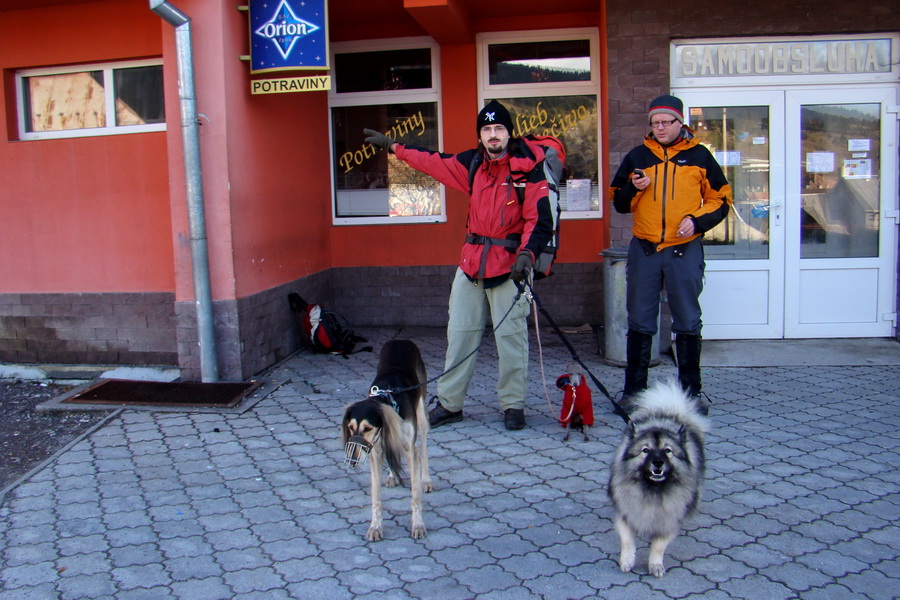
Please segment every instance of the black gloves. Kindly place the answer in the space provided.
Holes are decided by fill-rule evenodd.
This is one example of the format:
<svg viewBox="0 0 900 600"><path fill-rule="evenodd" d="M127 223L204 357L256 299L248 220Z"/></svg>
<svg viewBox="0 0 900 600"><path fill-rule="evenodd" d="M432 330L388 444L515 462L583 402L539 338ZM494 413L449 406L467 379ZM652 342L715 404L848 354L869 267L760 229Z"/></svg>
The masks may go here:
<svg viewBox="0 0 900 600"><path fill-rule="evenodd" d="M533 267L533 260L529 252L521 252L517 255L515 263L511 267L511 278L516 283L521 283L526 278L527 274Z"/></svg>
<svg viewBox="0 0 900 600"><path fill-rule="evenodd" d="M384 150L390 151L391 144L397 143L395 141L384 134L370 129L364 129L363 131L368 137L365 138L365 142Z"/></svg>

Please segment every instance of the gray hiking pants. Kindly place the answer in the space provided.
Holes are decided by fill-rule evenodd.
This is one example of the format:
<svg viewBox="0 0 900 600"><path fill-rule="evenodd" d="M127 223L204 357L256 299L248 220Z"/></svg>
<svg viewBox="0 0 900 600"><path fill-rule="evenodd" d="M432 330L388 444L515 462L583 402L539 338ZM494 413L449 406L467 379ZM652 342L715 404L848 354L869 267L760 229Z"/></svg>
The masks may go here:
<svg viewBox="0 0 900 600"><path fill-rule="evenodd" d="M702 327L701 311L699 296L702 291L705 265L701 237L689 242L654 252L648 256L638 238L633 238L629 247L626 283L628 323L629 329L651 335L657 333L660 295L665 286L669 306L673 319L672 331L677 334L700 335Z"/></svg>

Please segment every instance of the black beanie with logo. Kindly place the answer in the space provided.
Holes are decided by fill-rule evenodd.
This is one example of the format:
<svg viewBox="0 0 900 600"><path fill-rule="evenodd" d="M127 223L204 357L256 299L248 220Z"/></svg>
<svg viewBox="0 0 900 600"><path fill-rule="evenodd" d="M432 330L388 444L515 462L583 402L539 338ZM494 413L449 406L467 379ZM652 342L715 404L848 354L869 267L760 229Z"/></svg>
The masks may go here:
<svg viewBox="0 0 900 600"><path fill-rule="evenodd" d="M496 100L491 100L478 114L476 129L476 134L480 136L481 128L487 125L499 124L504 126L511 137L513 134L513 125L510 113L501 103Z"/></svg>

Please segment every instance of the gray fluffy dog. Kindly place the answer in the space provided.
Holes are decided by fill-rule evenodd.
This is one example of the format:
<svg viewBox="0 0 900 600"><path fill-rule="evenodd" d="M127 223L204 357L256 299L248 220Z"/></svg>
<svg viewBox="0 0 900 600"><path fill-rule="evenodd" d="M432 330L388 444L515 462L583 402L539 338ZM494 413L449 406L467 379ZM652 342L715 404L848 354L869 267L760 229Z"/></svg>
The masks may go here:
<svg viewBox="0 0 900 600"><path fill-rule="evenodd" d="M663 558L666 548L677 536L685 519L696 510L700 497L700 489L704 473L704 437L709 429L708 421L697 412L696 406L675 382L655 384L635 398L635 409L631 415L632 420L612 461L608 492L616 511L615 528L620 537L621 547L619 563L623 572L631 571L635 562L635 534L651 537L648 567L653 576L662 577L664 573Z"/></svg>

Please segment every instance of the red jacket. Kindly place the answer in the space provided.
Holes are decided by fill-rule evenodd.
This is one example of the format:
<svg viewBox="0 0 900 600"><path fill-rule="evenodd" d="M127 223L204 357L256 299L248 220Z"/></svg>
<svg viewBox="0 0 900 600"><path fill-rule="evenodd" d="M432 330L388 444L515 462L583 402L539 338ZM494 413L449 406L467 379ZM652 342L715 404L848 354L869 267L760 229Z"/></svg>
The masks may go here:
<svg viewBox="0 0 900 600"><path fill-rule="evenodd" d="M591 391L584 377L580 377L580 382L577 386L572 384L573 377L567 374L558 378L556 386L564 391L564 397L559 422L564 427L578 421L577 417L581 417L581 424L588 426L593 426L594 422Z"/></svg>
<svg viewBox="0 0 900 600"><path fill-rule="evenodd" d="M495 161L485 159L475 174L471 190L467 225L469 235L504 240L518 240L515 246L509 249L499 245L464 243L459 265L470 278L486 278L508 275L517 254L524 250L536 258L551 240L553 233L553 217L549 200L547 183L542 169L535 169L544 158L544 151L536 144L518 138L518 149L511 140L511 151ZM427 174L446 186L469 194L469 164L480 150L475 149L456 154L444 154L422 148L397 144L394 154L412 167ZM525 179L525 198L521 206L511 183L512 177Z"/></svg>

